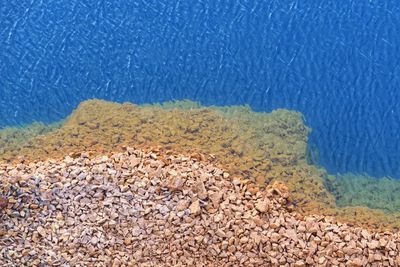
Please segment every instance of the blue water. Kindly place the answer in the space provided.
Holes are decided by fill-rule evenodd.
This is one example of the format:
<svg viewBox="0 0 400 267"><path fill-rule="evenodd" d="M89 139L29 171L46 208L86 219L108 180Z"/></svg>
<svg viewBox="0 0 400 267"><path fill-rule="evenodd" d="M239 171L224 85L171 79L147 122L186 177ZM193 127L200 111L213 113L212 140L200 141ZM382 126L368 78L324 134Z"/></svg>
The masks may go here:
<svg viewBox="0 0 400 267"><path fill-rule="evenodd" d="M346 1L342 0L296 1L292 0L208 1L147 0L143 1L97 0L37 0L9 0L0 2L0 126L25 123L37 120L49 122L65 117L83 100L96 97L116 101L129 101L137 103L157 102L175 99L193 99L207 105L250 104L256 111L270 111L277 108L287 108L303 111L307 123L313 130L310 142L319 149L319 162L331 172L364 172L376 176L388 175L400 178L400 141L398 134L400 127L400 68L400 3L396 1Z"/></svg>

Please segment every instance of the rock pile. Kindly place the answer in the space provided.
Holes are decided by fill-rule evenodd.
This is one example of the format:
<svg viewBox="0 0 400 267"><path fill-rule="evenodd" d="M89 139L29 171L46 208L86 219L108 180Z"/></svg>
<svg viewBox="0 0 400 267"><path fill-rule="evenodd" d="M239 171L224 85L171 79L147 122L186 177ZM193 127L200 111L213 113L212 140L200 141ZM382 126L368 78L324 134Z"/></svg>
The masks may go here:
<svg viewBox="0 0 400 267"><path fill-rule="evenodd" d="M400 262L400 236L389 232L372 233L364 229L334 223L323 217L300 217L291 207L284 184L276 184L262 191L250 183L232 177L226 172L197 157L176 156L128 148L126 152L91 159L85 152L59 161L52 160L36 163L0 166L0 197L0 262L3 266L216 266L398 266Z"/></svg>
<svg viewBox="0 0 400 267"><path fill-rule="evenodd" d="M361 203L370 207L389 209L394 213L386 213L382 210L353 205L357 200L352 201L349 207L349 200L342 204L347 206L336 205L335 196L340 200L344 188L333 182L324 169L308 164L307 141L310 130L304 123L302 113L285 110L276 110L269 113L254 112L249 107L243 106L217 107L205 107L190 101L181 101L152 105L139 106L131 103L120 104L101 100L90 100L82 102L64 121L48 126L36 124L21 128L0 129L0 162L18 162L22 155L26 161L46 160L50 158L61 160L68 154L88 151L98 154L123 151L123 147L138 147L145 148L157 146L161 149L184 153L201 152L213 157L215 164L219 164L233 176L238 176L255 182L263 186L278 181L283 182L289 189L292 198L304 215L320 214L333 217L337 220L363 227L372 227L381 229L400 230L400 215L390 197L381 197L379 191L385 192L385 196L393 195L393 189L380 183L376 194L379 198L379 203L371 204L371 200ZM360 197L352 191L348 195Z"/></svg>

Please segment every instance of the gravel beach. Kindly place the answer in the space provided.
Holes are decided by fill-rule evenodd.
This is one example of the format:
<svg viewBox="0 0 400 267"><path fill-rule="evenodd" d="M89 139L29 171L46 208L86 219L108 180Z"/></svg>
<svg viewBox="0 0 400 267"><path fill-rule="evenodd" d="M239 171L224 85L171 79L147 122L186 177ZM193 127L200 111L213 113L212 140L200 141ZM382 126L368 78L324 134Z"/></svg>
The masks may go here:
<svg viewBox="0 0 400 267"><path fill-rule="evenodd" d="M0 164L0 266L400 266L400 238L397 233L371 231L345 224L335 223L328 218L320 216L302 216L297 213L284 184L277 182L262 190L250 182L242 180L200 158L168 153L127 148L126 152L94 157L86 153L77 153L59 161L51 160L35 163L10 165Z"/></svg>

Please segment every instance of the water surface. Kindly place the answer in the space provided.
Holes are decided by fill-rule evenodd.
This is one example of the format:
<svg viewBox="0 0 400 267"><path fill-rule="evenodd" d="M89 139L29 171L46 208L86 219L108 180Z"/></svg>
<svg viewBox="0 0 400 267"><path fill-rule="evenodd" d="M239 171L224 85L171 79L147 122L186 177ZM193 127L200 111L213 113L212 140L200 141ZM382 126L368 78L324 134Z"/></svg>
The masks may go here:
<svg viewBox="0 0 400 267"><path fill-rule="evenodd" d="M400 177L400 141L397 135L400 124L399 56L400 43L398 28L400 21L399 4L395 1L346 1L342 0L308 1L188 1L164 0L148 1L72 0L48 1L11 1L0 3L0 126L29 123L33 121L52 122L65 117L82 101L93 97L122 102L151 103L175 99L192 99L207 105L249 104L255 111L270 111L277 108L286 108L301 111L305 116L306 122L313 130L309 141L319 149L318 161L332 173L343 172L367 173L373 176L387 176Z"/></svg>

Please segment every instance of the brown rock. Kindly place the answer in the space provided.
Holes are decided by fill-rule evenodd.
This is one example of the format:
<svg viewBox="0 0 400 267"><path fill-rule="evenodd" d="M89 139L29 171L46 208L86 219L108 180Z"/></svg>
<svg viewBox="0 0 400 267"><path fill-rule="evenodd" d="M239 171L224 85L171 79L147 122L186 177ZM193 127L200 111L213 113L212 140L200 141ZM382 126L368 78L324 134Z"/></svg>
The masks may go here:
<svg viewBox="0 0 400 267"><path fill-rule="evenodd" d="M201 209L199 200L197 199L194 201L193 201L189 207L190 214L197 215L199 215L201 213Z"/></svg>
<svg viewBox="0 0 400 267"><path fill-rule="evenodd" d="M219 213L215 215L214 216L214 222L221 222L223 219L223 214Z"/></svg>
<svg viewBox="0 0 400 267"><path fill-rule="evenodd" d="M45 229L41 226L40 225L37 229L37 233L38 232L40 236L45 237L46 237L47 234Z"/></svg>
<svg viewBox="0 0 400 267"><path fill-rule="evenodd" d="M219 229L216 231L216 235L222 238L225 238L226 236L225 232L221 229Z"/></svg>
<svg viewBox="0 0 400 267"><path fill-rule="evenodd" d="M369 264L379 266L396 266L400 264L400 240L398 234L362 229L334 222L323 216L299 216L284 206L285 188L275 184L272 193L257 190L250 192L254 186L251 182L238 179L223 179L224 171L206 162L198 162L191 158L180 156L165 155L166 165L160 164L157 158L163 158L160 151L152 152L137 150L91 159L78 156L74 160L67 159L68 164L54 160L26 165L0 165L0 194L9 195L7 184L18 176L24 177L22 182L11 183L19 193L9 197L8 206L12 207L1 214L4 221L0 226L1 245L7 249L0 257L0 261L6 266L78 265L91 266L95 262L103 266L272 266L278 265L291 266L364 266Z"/></svg>
<svg viewBox="0 0 400 267"><path fill-rule="evenodd" d="M8 199L4 197L0 197L0 210L5 209L8 205Z"/></svg>
<svg viewBox="0 0 400 267"><path fill-rule="evenodd" d="M306 263L310 265L314 265L315 264L313 258L309 256L306 258Z"/></svg>
<svg viewBox="0 0 400 267"><path fill-rule="evenodd" d="M377 253L375 253L374 256L374 260L377 261L381 261L382 259L382 255Z"/></svg>
<svg viewBox="0 0 400 267"><path fill-rule="evenodd" d="M278 195L278 196L286 198L288 195L288 191L289 191L287 187L284 183L279 181L275 181L271 186L270 184L267 188L267 191L272 195Z"/></svg>
<svg viewBox="0 0 400 267"><path fill-rule="evenodd" d="M285 233L285 236L289 238L295 242L299 241L298 240L297 234L295 230L293 229L287 229Z"/></svg>
<svg viewBox="0 0 400 267"><path fill-rule="evenodd" d="M129 161L130 165L132 168L137 166L139 165L141 161L139 157L138 159L137 157L132 155L131 157L130 155L130 159Z"/></svg>
<svg viewBox="0 0 400 267"><path fill-rule="evenodd" d="M348 266L359 267L363 266L363 263L362 259L358 258L354 259L353 259L349 261L348 262Z"/></svg>
<svg viewBox="0 0 400 267"><path fill-rule="evenodd" d="M278 242L278 240L279 240L281 236L277 233L272 233L270 240L273 242Z"/></svg>
<svg viewBox="0 0 400 267"><path fill-rule="evenodd" d="M255 205L255 207L259 212L264 213L268 211L268 209L269 201L266 199L262 200L258 200Z"/></svg>
<svg viewBox="0 0 400 267"><path fill-rule="evenodd" d="M94 246L96 246L98 244L99 240L96 236L94 237L92 237L90 241L90 243Z"/></svg>
<svg viewBox="0 0 400 267"><path fill-rule="evenodd" d="M218 208L222 197L222 192L213 192L209 194L209 197L214 207L214 208Z"/></svg>
<svg viewBox="0 0 400 267"><path fill-rule="evenodd" d="M172 192L183 190L182 189L185 183L185 180L182 178L178 176L173 176L169 178L168 183L168 189Z"/></svg>
<svg viewBox="0 0 400 267"><path fill-rule="evenodd" d="M387 245L388 241L382 238L379 240L379 242L381 247L385 247Z"/></svg>
<svg viewBox="0 0 400 267"><path fill-rule="evenodd" d="M361 232L361 234L365 239L369 240L370 239L370 235L367 230L363 229Z"/></svg>
<svg viewBox="0 0 400 267"><path fill-rule="evenodd" d="M200 181L196 183L193 189L194 192L197 193L198 198L202 200L204 200L208 197L208 193L203 182L201 181Z"/></svg>
<svg viewBox="0 0 400 267"><path fill-rule="evenodd" d="M182 211L188 208L189 204L189 201L185 200L181 200L177 203L176 210L178 211Z"/></svg>
<svg viewBox="0 0 400 267"><path fill-rule="evenodd" d="M378 248L380 244L379 245L379 241L375 240L371 240L371 241L367 243L368 248L373 249L374 249Z"/></svg>
<svg viewBox="0 0 400 267"><path fill-rule="evenodd" d="M132 243L132 242L131 238L125 238L124 240L124 244L127 246L131 245Z"/></svg>

